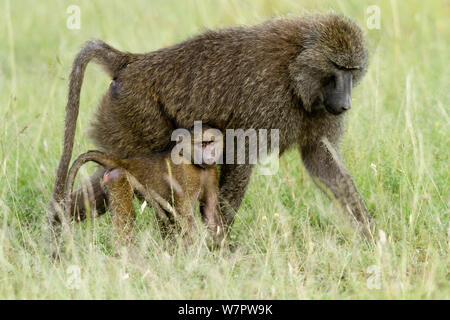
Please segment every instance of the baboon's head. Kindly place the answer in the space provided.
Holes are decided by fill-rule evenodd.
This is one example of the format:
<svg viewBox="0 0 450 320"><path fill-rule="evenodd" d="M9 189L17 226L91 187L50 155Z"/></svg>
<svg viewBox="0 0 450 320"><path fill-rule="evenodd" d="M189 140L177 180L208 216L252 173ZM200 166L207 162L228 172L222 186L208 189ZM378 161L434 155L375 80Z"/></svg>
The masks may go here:
<svg viewBox="0 0 450 320"><path fill-rule="evenodd" d="M293 86L302 102L304 109L310 112L324 107L328 112L337 115L351 108L351 89L359 83L367 68L368 55L362 31L353 21L341 16L330 14L307 17L304 27L302 46L302 50L289 66L290 77L293 82Z"/></svg>
<svg viewBox="0 0 450 320"><path fill-rule="evenodd" d="M179 134L174 135L177 142L175 149L175 156L179 155L184 158L184 163L194 164L199 167L204 169L213 167L217 164L222 164L223 150L224 145L223 136L220 130L212 128L206 125L194 126L188 131L183 129Z"/></svg>

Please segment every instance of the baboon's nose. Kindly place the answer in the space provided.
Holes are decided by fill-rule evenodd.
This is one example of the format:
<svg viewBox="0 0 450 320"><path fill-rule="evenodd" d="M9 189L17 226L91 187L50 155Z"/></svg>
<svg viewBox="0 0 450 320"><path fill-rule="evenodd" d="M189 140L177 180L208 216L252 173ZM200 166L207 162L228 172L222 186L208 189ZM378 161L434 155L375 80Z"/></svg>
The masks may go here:
<svg viewBox="0 0 450 320"><path fill-rule="evenodd" d="M342 112L351 109L352 104L351 100L351 96L347 96L345 100L342 104L341 108L342 110Z"/></svg>

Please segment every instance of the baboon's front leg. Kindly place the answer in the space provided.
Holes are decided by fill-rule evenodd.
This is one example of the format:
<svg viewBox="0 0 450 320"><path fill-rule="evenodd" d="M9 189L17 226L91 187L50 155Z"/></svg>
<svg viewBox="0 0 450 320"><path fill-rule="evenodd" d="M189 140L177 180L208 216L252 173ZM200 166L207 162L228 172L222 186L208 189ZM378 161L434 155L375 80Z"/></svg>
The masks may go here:
<svg viewBox="0 0 450 320"><path fill-rule="evenodd" d="M220 205L223 217L223 222L226 234L229 232L234 221L234 217L238 210L243 198L249 182L253 166L249 164L230 164L221 166L220 177L220 190L219 197Z"/></svg>
<svg viewBox="0 0 450 320"><path fill-rule="evenodd" d="M316 144L306 146L301 148L301 152L304 164L306 168L316 183L328 196L332 196L338 201L345 211L351 213L353 217L357 220L363 234L369 241L373 241L372 233L370 228L371 224L371 218L366 206L359 193L354 183L350 174L341 162L338 149L326 139L324 139Z"/></svg>
<svg viewBox="0 0 450 320"><path fill-rule="evenodd" d="M126 173L121 169L114 169L105 173L102 181L105 189L106 189L108 198L108 207L111 217L116 237L113 242L117 245L129 245L133 244L135 236L134 227L135 217L136 217L132 202L134 194L133 188L127 177Z"/></svg>

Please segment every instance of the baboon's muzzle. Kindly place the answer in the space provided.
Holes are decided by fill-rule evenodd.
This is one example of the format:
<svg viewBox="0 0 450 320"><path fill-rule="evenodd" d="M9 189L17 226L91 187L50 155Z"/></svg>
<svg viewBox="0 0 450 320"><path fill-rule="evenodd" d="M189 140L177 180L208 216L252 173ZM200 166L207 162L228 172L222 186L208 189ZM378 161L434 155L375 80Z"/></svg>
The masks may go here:
<svg viewBox="0 0 450 320"><path fill-rule="evenodd" d="M337 115L351 108L351 96L352 80L352 76L351 72L345 71L339 71L335 76L331 82L325 87L324 98L324 105L327 111L333 114Z"/></svg>

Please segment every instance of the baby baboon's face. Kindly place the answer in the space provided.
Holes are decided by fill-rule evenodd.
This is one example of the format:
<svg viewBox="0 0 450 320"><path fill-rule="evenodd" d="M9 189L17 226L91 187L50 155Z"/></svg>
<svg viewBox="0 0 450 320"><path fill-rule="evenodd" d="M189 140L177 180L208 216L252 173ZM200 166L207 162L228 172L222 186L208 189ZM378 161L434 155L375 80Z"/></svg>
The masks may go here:
<svg viewBox="0 0 450 320"><path fill-rule="evenodd" d="M177 144L172 151L177 159L171 158L177 163L179 163L178 155L182 157L181 162L193 164L202 168L209 168L222 163L223 149L224 144L223 141L223 136L220 130L207 127L208 126L198 126L200 127L195 127L189 131L185 131L176 136Z"/></svg>
<svg viewBox="0 0 450 320"><path fill-rule="evenodd" d="M195 136L196 132L191 132L193 135L193 144L194 164L195 164L203 168L208 168L213 166L222 162L223 146L223 137L221 131L217 129L210 128L203 126L202 133Z"/></svg>

